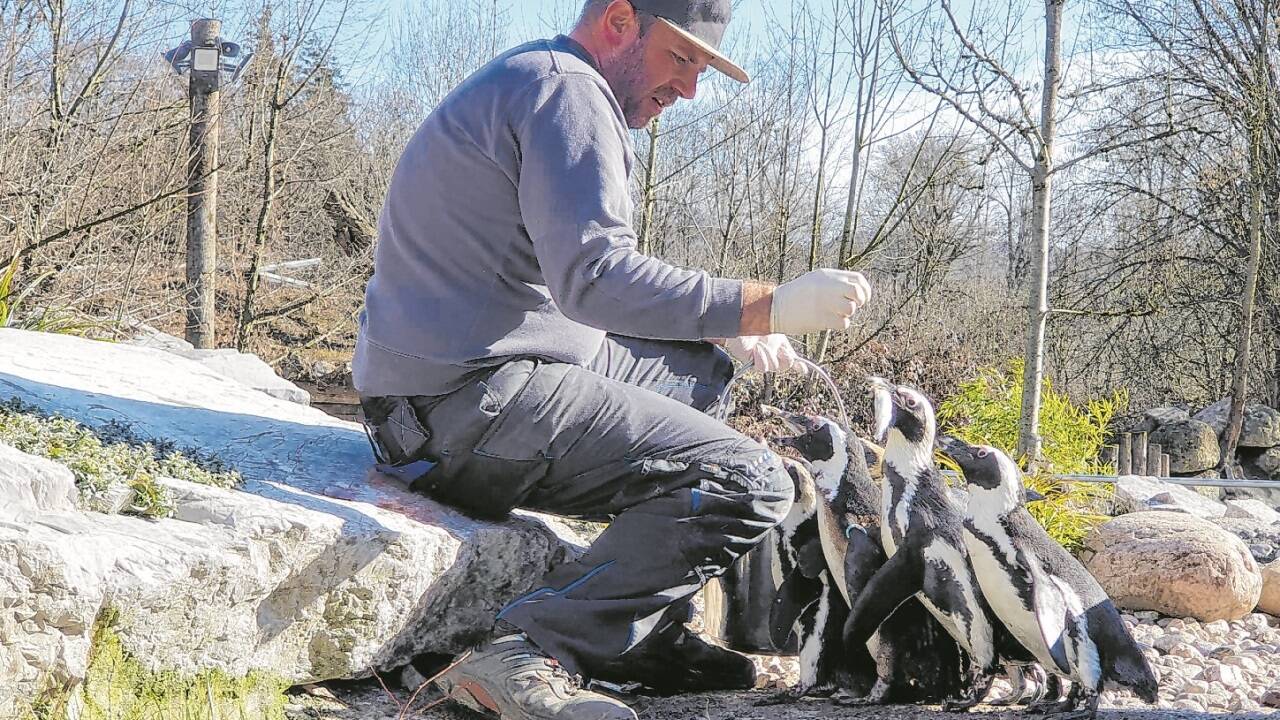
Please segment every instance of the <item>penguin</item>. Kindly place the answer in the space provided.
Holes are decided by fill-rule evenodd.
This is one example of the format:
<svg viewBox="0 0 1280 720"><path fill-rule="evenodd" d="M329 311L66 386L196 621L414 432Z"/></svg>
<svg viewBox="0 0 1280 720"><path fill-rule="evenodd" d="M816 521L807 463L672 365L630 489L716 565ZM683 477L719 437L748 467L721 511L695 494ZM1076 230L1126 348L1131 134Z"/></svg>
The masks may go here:
<svg viewBox="0 0 1280 720"><path fill-rule="evenodd" d="M970 657L968 692L943 704L948 710L964 711L980 702L989 689L998 663L1028 663L1034 660L1008 633L997 627L983 598L963 540L963 520L960 510L952 503L932 457L937 424L931 404L919 391L874 377L869 379L875 398L876 436L885 446L880 509L880 539L888 560L870 579L852 608L844 630L846 652L855 660L860 660L857 651L895 608L915 596ZM890 683L883 675L867 695L849 704L880 704L886 702Z"/></svg>
<svg viewBox="0 0 1280 720"><path fill-rule="evenodd" d="M769 410L796 435L773 439L774 443L795 449L804 459L813 476L818 502L814 508L823 558L846 606L833 611L818 641L824 663L835 657L843 659L843 627L848 607L887 558L878 541L880 489L870 476L863 441L850 435L827 417ZM866 694L879 676L892 678L892 698L905 702L939 700L955 693L966 679L960 648L918 602L912 601L902 606L881 625L871 641L876 665L857 667L848 664L838 680L841 697L847 693ZM802 652L801 676L805 675L805 656ZM785 623L785 614L780 613L778 620ZM838 615L840 625L833 625Z"/></svg>
<svg viewBox="0 0 1280 720"><path fill-rule="evenodd" d="M799 659L799 680L796 688L760 701L758 705L776 705L808 697L826 697L848 684L841 642L831 642L831 638L839 638L848 612L848 605L827 562L822 546L822 525L829 525L834 521L820 522L819 516L831 514L829 495L821 490L807 465L785 458L784 463L795 484L795 502L775 532L776 553L781 579L770 613L770 637L775 647L786 647L794 633Z"/></svg>
<svg viewBox="0 0 1280 720"><path fill-rule="evenodd" d="M943 452L960 464L970 492L963 537L976 571L979 587L996 616L1047 670L1075 683L1069 700L1054 707L1063 718L1096 718L1100 692L1106 684L1127 687L1149 704L1157 702L1158 680L1106 592L1079 562L1049 536L1019 501L1023 473L1003 451L987 446L973 446L954 438L944 438L940 443Z"/></svg>

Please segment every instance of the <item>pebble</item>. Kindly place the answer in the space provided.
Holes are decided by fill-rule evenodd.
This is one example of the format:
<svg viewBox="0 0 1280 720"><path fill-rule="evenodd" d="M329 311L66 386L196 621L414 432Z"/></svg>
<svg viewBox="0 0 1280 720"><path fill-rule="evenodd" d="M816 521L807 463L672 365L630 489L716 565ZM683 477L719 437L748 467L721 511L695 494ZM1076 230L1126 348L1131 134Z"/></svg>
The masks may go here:
<svg viewBox="0 0 1280 720"><path fill-rule="evenodd" d="M1224 620L1202 623L1190 618L1163 618L1147 612L1132 613L1135 622L1131 632L1160 678L1159 709L1215 714L1252 714L1266 708L1280 708L1280 620L1258 613L1230 622ZM1107 697L1107 707L1134 707L1137 701L1134 695L1122 693Z"/></svg>
<svg viewBox="0 0 1280 720"><path fill-rule="evenodd" d="M1227 687L1234 687L1244 682L1243 676L1239 668L1231 665L1219 664L1216 664L1206 667L1203 673L1204 679L1212 682L1215 681Z"/></svg>
<svg viewBox="0 0 1280 720"><path fill-rule="evenodd" d="M1280 685L1278 685L1266 691L1261 698L1261 704L1268 707L1276 708L1280 708Z"/></svg>

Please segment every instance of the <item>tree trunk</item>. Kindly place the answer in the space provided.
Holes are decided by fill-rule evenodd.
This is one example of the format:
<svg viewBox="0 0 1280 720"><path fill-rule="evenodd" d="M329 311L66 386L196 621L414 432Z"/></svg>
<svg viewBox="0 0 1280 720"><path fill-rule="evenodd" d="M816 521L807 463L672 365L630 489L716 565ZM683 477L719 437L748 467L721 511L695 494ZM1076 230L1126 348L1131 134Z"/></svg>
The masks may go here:
<svg viewBox="0 0 1280 720"><path fill-rule="evenodd" d="M1241 297L1240 328L1233 371L1231 403L1226 431L1223 442L1221 466L1227 479L1234 476L1234 460L1242 428L1248 382L1253 321L1263 242L1263 221L1264 217L1263 192L1265 177L1263 153L1263 139L1266 129L1268 98L1265 90L1268 84L1266 78L1265 55L1256 59L1253 93L1253 119L1250 129L1250 214L1249 229L1250 251L1244 286ZM1269 34L1264 23L1262 48Z"/></svg>
<svg viewBox="0 0 1280 720"><path fill-rule="evenodd" d="M1048 317L1049 240L1050 236L1053 162L1057 96L1060 84L1061 44L1061 22L1065 0L1046 0L1046 44L1044 64L1044 83L1040 129L1040 145L1033 171L1034 237L1033 249L1035 265L1030 287L1027 312L1028 329L1024 363L1022 409L1019 430L1019 454L1026 458L1030 466L1038 465L1042 452L1042 440L1039 429L1044 361L1045 334Z"/></svg>
<svg viewBox="0 0 1280 720"><path fill-rule="evenodd" d="M656 208L656 197L658 177L656 168L659 135L660 119L655 117L648 126L649 144L647 165L643 192L642 227L638 250L643 254L650 254L652 250L652 231Z"/></svg>
<svg viewBox="0 0 1280 720"><path fill-rule="evenodd" d="M246 276L246 289L237 329L237 349L242 352L246 350L250 330L254 323L254 303L261 281L259 272L269 234L276 192L275 171L275 152L285 84L288 73L287 65L282 61L278 66L268 112L268 122L264 137L263 175L260 207L256 222L251 261Z"/></svg>

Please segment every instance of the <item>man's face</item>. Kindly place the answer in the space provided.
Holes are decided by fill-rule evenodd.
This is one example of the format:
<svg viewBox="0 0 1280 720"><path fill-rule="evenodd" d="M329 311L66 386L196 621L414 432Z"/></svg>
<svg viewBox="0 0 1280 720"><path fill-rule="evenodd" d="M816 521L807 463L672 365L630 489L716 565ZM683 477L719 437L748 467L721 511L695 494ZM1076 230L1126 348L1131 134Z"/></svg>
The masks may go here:
<svg viewBox="0 0 1280 720"><path fill-rule="evenodd" d="M706 70L710 57L682 37L663 22L654 20L650 23L646 31L609 60L602 61L602 74L614 92L630 128L641 128L680 98L693 99L696 94L699 75Z"/></svg>

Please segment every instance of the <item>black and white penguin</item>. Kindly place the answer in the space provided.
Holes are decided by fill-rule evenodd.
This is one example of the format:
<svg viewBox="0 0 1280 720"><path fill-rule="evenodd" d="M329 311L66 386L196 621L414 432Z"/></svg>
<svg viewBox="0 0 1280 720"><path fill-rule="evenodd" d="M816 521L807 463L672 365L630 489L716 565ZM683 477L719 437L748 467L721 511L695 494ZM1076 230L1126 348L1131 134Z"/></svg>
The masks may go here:
<svg viewBox="0 0 1280 720"><path fill-rule="evenodd" d="M770 613L770 636L775 647L788 647L794 634L799 662L799 679L796 688L761 701L760 705L773 705L809 696L828 696L847 684L842 644L838 640L848 613L848 605L828 564L822 546L822 526L832 524L832 519L824 523L818 519L823 515L830 516L829 498L819 487L808 465L784 458L784 463L795 484L795 500L788 514L775 530L776 556L781 579Z"/></svg>
<svg viewBox="0 0 1280 720"><path fill-rule="evenodd" d="M1072 701L1055 708L1072 718L1095 718L1103 685L1126 686L1149 704L1157 701L1158 681L1110 598L1083 566L1047 534L1021 503L1022 473L1012 459L996 448L970 445L955 438L944 438L940 448L961 466L970 492L963 537L983 595L997 617L1046 669L1075 683ZM1085 709L1076 710L1081 700Z"/></svg>
<svg viewBox="0 0 1280 720"><path fill-rule="evenodd" d="M914 595L967 653L971 661L970 685L965 696L945 703L948 709L963 710L977 704L987 693L998 663L1031 661L1030 655L1005 633L998 633L980 590L963 539L963 519L960 511L950 500L932 456L937 424L931 403L919 392L906 386L898 386L879 378L870 378L875 400L876 435L884 444L880 536L888 560L871 579L854 604L844 632L846 648L851 656L896 608ZM888 695L889 680L882 677L861 703L883 703Z"/></svg>
<svg viewBox="0 0 1280 720"><path fill-rule="evenodd" d="M773 439L777 444L793 448L804 458L813 475L819 498L826 500L831 512L815 507L823 554L845 602L851 605L886 559L879 540L880 488L870 475L863 441L847 433L833 421L820 415L774 412L796 435ZM876 664L869 666L846 665L846 672L840 676L841 694L865 695L880 676L891 680L889 697L896 702L933 702L952 696L963 686L966 679L964 658L958 645L916 600L912 600L899 607L880 627L870 642ZM848 608L834 611L820 640L822 661L843 657L843 628ZM837 615L841 625L831 629L830 625Z"/></svg>

